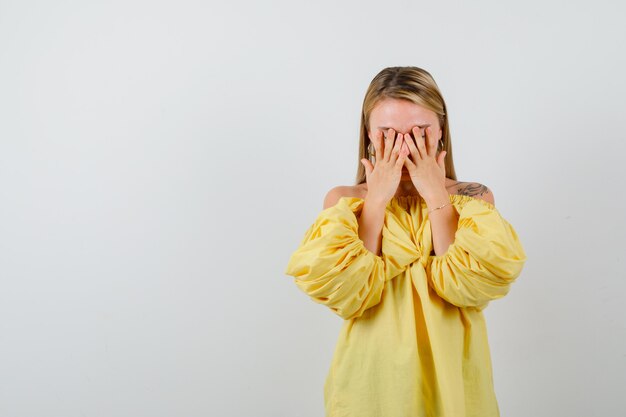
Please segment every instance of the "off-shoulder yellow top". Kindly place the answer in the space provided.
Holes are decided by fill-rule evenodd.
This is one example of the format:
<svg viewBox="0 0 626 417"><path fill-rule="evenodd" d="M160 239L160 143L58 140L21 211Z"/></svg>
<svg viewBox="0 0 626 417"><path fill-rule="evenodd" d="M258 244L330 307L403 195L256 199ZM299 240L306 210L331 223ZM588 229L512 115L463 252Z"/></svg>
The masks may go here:
<svg viewBox="0 0 626 417"><path fill-rule="evenodd" d="M321 211L290 258L285 273L295 278L295 284L314 301L327 307L344 320L324 386L324 403L327 417L489 417L500 416L493 385L492 371L486 326L482 311L490 301L504 297L520 273L526 260L526 254L515 230L491 203L471 196L451 194L449 199L460 216L455 239L444 254L434 256L430 223L425 201L418 196L401 196L392 198L386 207L382 236L381 257L370 252L358 236L358 218L365 200L355 197L341 197L336 204Z"/></svg>

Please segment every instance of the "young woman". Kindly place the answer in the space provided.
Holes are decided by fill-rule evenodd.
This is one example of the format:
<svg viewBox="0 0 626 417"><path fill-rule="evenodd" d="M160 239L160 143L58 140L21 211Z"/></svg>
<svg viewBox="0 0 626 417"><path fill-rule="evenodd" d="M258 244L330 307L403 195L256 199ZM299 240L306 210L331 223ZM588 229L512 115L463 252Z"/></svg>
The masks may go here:
<svg viewBox="0 0 626 417"><path fill-rule="evenodd" d="M526 262L526 254L515 230L496 209L493 195L485 185L457 181L452 158L452 148L445 102L432 76L425 70L415 67L391 67L383 70L373 79L366 93L361 116L359 163L356 185L334 187L324 198L324 207L289 260L286 272L313 301L325 305L344 320L324 387L326 417L440 417L500 416L494 389L486 325L482 311L490 301L505 296Z"/></svg>

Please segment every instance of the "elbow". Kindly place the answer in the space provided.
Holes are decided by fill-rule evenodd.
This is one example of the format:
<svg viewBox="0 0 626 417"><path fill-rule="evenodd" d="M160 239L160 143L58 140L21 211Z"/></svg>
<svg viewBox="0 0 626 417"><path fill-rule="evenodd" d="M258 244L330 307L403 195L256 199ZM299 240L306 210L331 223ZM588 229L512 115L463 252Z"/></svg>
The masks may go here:
<svg viewBox="0 0 626 417"><path fill-rule="evenodd" d="M521 258L511 259L504 261L492 266L491 273L498 278L497 281L502 282L509 284L513 283L521 274L522 271L525 264L525 258Z"/></svg>

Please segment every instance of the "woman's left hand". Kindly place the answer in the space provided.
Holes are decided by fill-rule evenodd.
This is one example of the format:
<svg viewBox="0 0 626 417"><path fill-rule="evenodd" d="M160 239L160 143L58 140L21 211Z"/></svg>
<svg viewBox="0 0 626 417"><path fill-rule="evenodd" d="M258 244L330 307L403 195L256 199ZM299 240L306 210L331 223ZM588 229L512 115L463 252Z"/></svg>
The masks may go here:
<svg viewBox="0 0 626 417"><path fill-rule="evenodd" d="M446 152L442 151L437 155L437 144L438 140L433 137L432 129L430 126L425 129L425 138L418 127L413 127L413 134L416 139L416 144L410 134L405 134L403 147L407 145L410 155L405 160L405 165L407 168L412 181L420 195L426 199L431 195L438 193L441 189L445 190L445 164L444 160Z"/></svg>

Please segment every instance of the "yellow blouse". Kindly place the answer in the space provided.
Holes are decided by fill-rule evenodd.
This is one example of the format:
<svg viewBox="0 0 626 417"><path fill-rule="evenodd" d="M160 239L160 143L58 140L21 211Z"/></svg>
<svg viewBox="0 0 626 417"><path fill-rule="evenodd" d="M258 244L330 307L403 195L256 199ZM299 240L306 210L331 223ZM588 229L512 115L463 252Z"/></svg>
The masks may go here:
<svg viewBox="0 0 626 417"><path fill-rule="evenodd" d="M336 204L321 211L290 258L285 273L295 278L295 284L315 302L324 305L344 319L324 386L324 403L327 417L487 417L500 416L493 385L492 371L486 326L482 311L490 301L505 296L526 262L526 255L516 232L491 203L471 196L450 194L450 200L460 216L454 241L443 255L434 256L427 204L418 196L393 197L386 206L382 236L381 257L370 252L358 236L358 219L364 200L356 197L341 197Z"/></svg>

